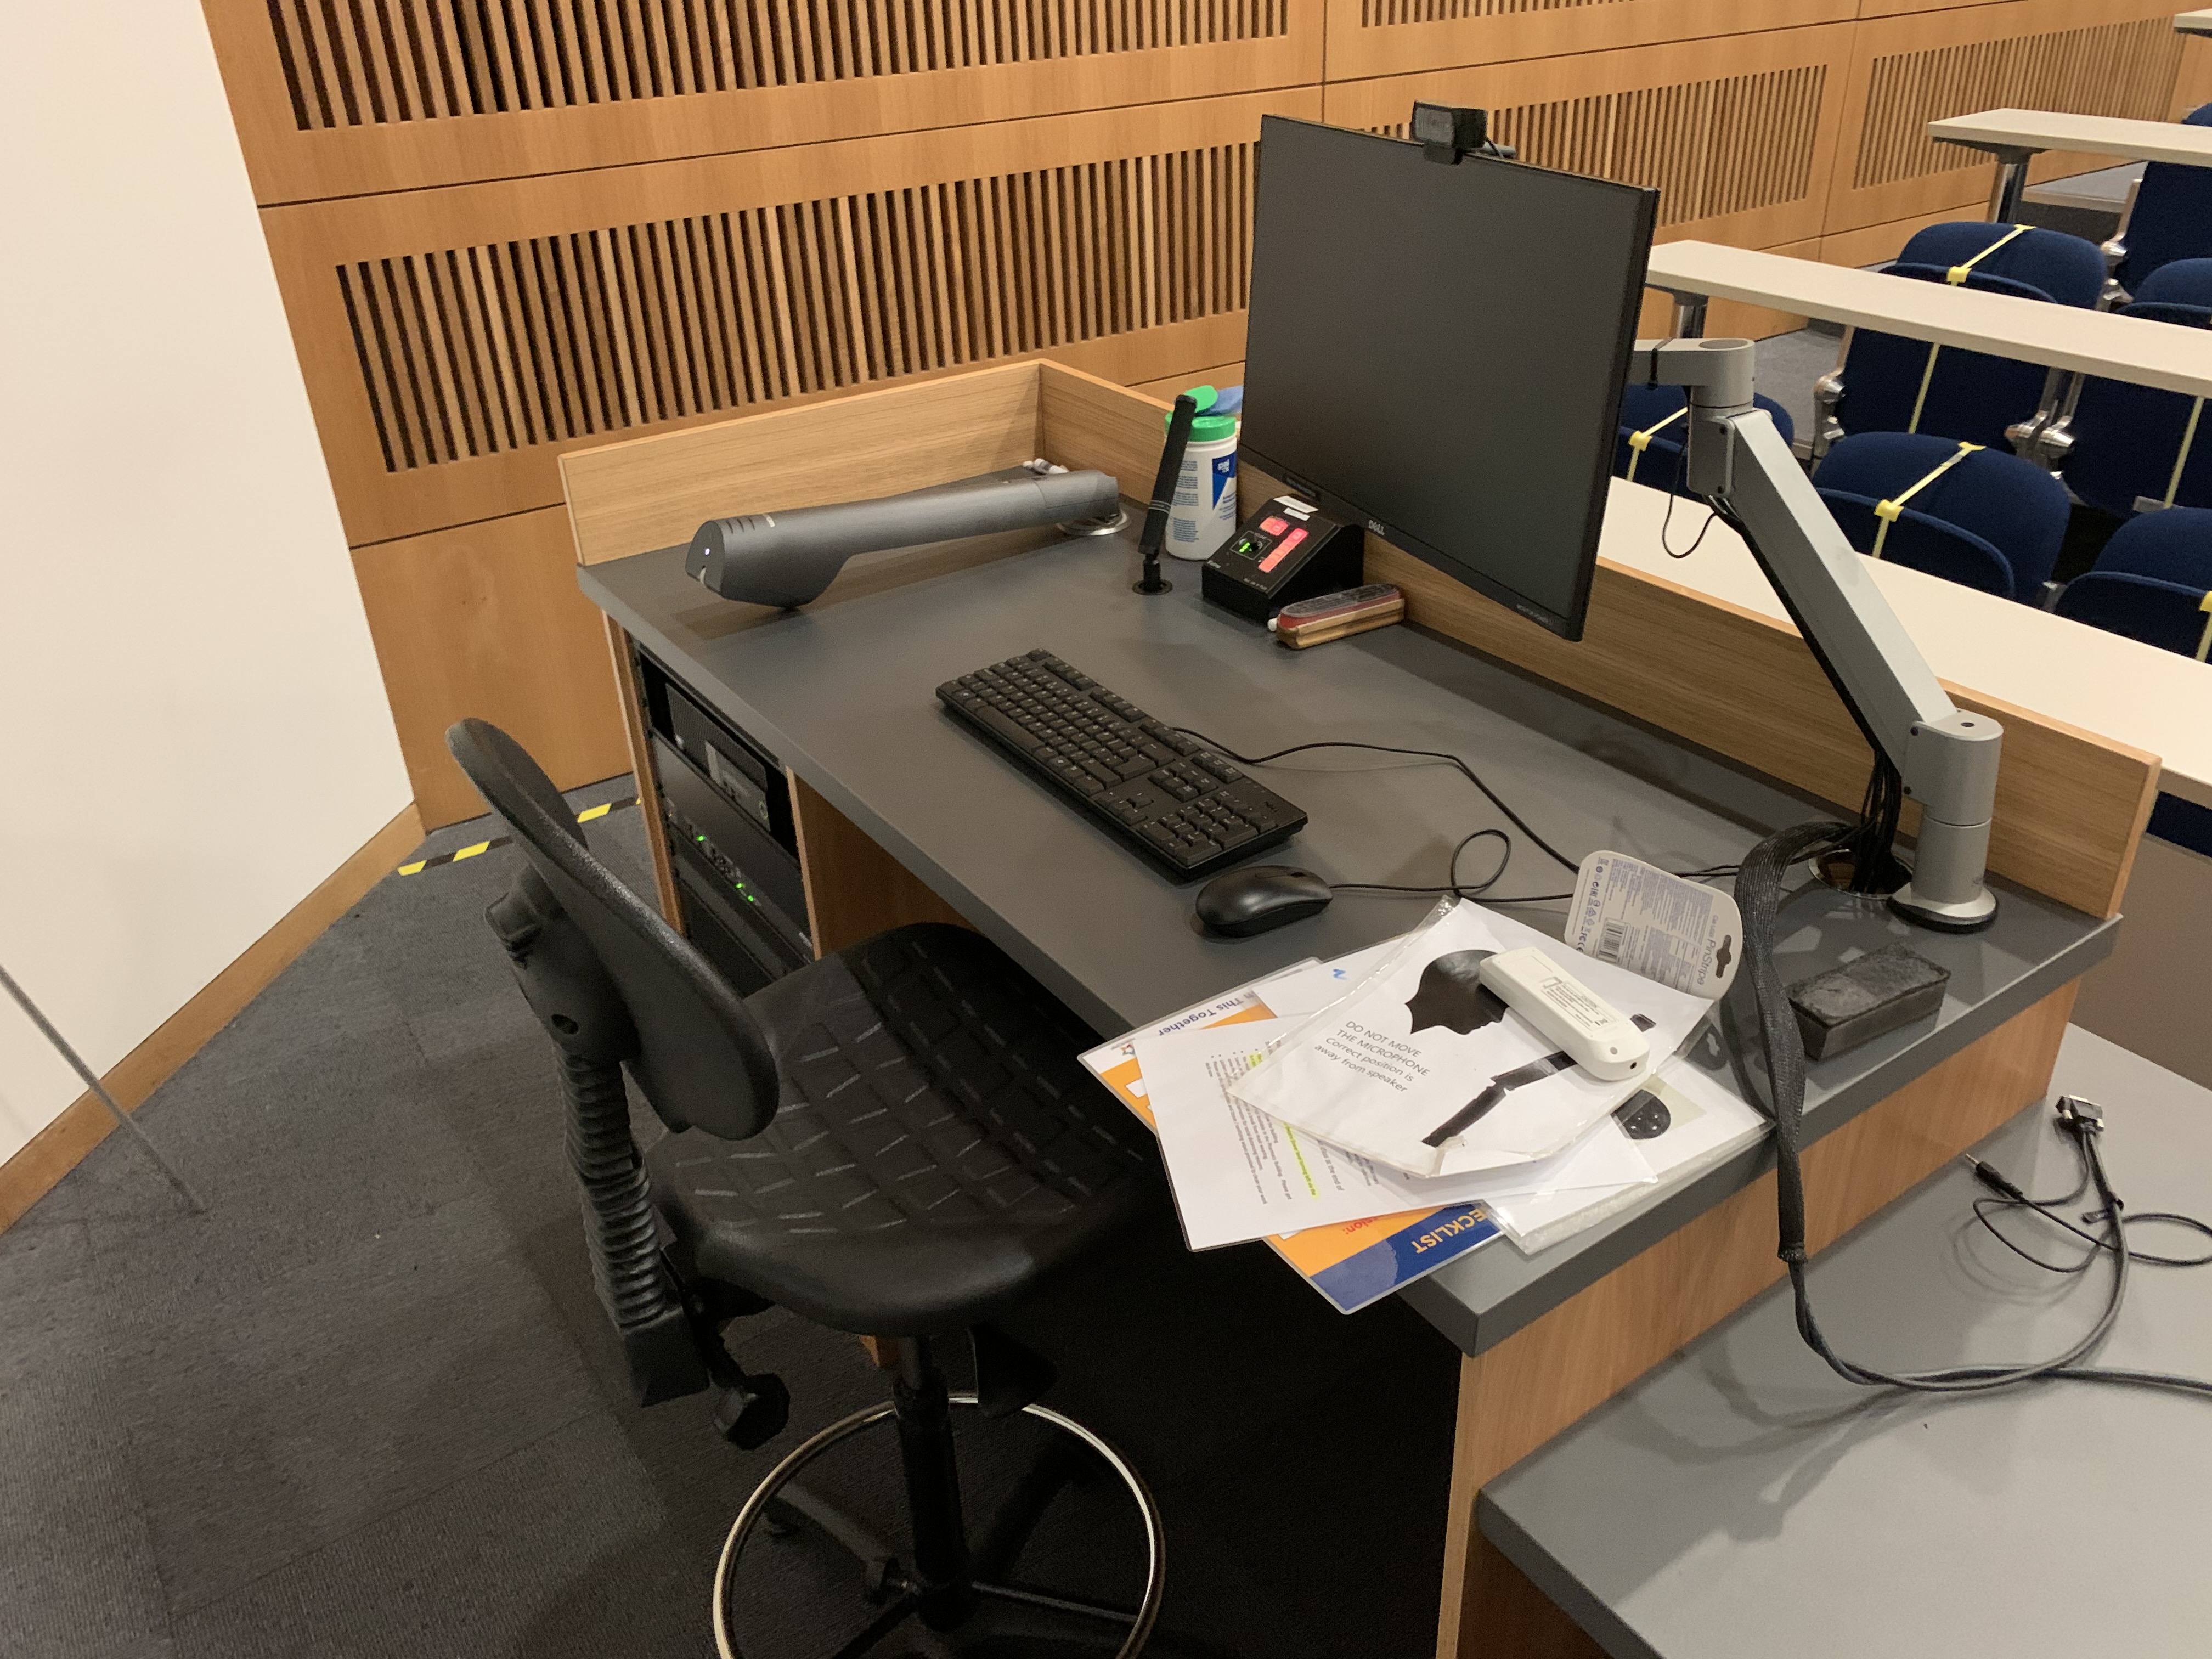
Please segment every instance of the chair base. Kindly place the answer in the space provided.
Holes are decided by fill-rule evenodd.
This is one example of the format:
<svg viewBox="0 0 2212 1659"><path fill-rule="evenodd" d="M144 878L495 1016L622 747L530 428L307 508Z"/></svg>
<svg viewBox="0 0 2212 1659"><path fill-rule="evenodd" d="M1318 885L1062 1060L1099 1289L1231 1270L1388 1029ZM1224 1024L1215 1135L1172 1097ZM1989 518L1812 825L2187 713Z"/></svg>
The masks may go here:
<svg viewBox="0 0 2212 1659"><path fill-rule="evenodd" d="M832 1446L897 1416L897 1405L888 1401L853 1413L815 1434L781 1461L750 1494L726 1539L713 1586L713 1624L720 1659L744 1659L734 1634L730 1598L738 1560L757 1528L778 1534L808 1522L851 1555L860 1569L860 1586L869 1599L884 1604L878 1616L828 1659L860 1659L920 1613L932 1596L941 1601L946 1586L924 1586L871 1526L796 1480L804 1468ZM1022 1411L1073 1437L1033 1467L978 1542L975 1553L986 1574L1012 1561L1053 1497L1071 1477L1076 1458L1087 1449L1118 1477L1135 1501L1145 1528L1147 1557L1146 1588L1135 1610L1115 1608L999 1582L988 1575L968 1577L957 1588L964 1595L1117 1627L1121 1637L1112 1659L1137 1659L1159 1617L1166 1559L1161 1516L1141 1478L1107 1441L1063 1414L1032 1402ZM974 1393L946 1395L952 1405L976 1407Z"/></svg>

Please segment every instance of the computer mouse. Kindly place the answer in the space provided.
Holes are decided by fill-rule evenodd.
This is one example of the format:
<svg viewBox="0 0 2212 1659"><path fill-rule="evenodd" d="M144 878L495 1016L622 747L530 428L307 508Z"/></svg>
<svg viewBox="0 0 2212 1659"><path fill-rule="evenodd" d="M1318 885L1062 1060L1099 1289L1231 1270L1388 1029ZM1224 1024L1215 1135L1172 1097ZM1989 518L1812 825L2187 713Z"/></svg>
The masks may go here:
<svg viewBox="0 0 2212 1659"><path fill-rule="evenodd" d="M1328 882L1309 872L1284 865L1261 865L1231 871L1214 878L1198 892L1194 911L1209 933L1231 937L1249 937L1317 914L1329 904L1334 895Z"/></svg>

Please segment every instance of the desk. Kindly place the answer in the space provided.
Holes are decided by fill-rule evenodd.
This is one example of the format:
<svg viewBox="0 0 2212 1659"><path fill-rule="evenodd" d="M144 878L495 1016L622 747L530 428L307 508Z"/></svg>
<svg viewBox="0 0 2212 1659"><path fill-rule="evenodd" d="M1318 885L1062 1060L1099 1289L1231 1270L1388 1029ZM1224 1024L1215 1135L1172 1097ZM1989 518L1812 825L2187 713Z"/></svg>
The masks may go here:
<svg viewBox="0 0 2212 1659"><path fill-rule="evenodd" d="M2181 124L2008 108L1931 121L1925 131L1936 141L1989 153L1997 163L1989 216L1994 221L2017 222L2031 160L2038 154L2054 149L2192 166L2212 166L2212 130Z"/></svg>
<svg viewBox="0 0 2212 1659"><path fill-rule="evenodd" d="M2171 1655L2201 1652L2212 1624L2212 1587L2203 1572L2202 1496L2212 1474L2203 1400L2059 1382L1966 1400L1899 1399L1844 1384L1798 1341L1786 1292L1778 1289L1492 1485L1480 1500L1483 1530L1618 1659L1838 1659L1866 1654ZM2085 1328L2102 1300L2106 1267L2068 1282L2024 1264L1963 1220L1980 1188L1954 1164L1864 1227L1812 1274L1821 1322L1844 1353L1875 1364L1926 1365L2056 1352ZM2104 1146L2117 1190L2136 1207L2201 1212L2212 1177L2212 1094L2078 1029L2069 1032L2053 1085L2104 1103L2112 1126ZM2114 1364L2212 1376L2212 1271L2136 1267L2122 1321L2100 1358ZM2079 1167L2041 1111L2022 1115L1978 1150L2032 1193L2067 1191ZM2142 1247L2194 1254L2179 1231L2144 1229ZM2056 1230L1998 1218L2024 1241L2058 1239Z"/></svg>
<svg viewBox="0 0 2212 1659"><path fill-rule="evenodd" d="M1249 754L1330 737L1460 751L1547 837L1573 851L1608 846L1681 868L1732 862L1760 835L1808 815L1803 801L1615 717L1533 684L1453 642L1397 627L1307 653L1282 650L1251 624L1201 600L1188 569L1172 593L1148 600L1129 592L1135 549L1127 537L1046 546L914 584L777 617L714 599L684 574L680 547L586 568L584 591L673 678L772 750L815 793L1104 1034L1133 1028L1308 956L1334 957L1401 933L1422 916L1428 901L1344 894L1320 918L1244 941L1207 939L1192 923L1192 886L1176 887L945 717L931 693L944 680L1042 645L1155 714ZM1961 937L1916 931L1865 902L1826 893L1789 914L1817 936L1784 969L1793 980L1899 939L1950 969L1956 995L1935 1028L1894 1036L1820 1068L1808 1099L1820 1132L1831 1131L2075 978L2109 952L2116 928L2025 892L2009 891L1990 930ZM1261 774L1311 815L1308 830L1262 862L1291 859L1333 879L1434 884L1460 836L1499 819L1449 768L1352 754L1301 758ZM1414 1304L1466 1352L1481 1353L1747 1182L1762 1164L1754 1152L1708 1179L1638 1207L1532 1260L1507 1249L1480 1251L1416 1288ZM1559 893L1573 880L1521 840L1502 893ZM1513 907L1510 913L1556 936L1565 906ZM1733 1012L1751 1018L1747 981Z"/></svg>
<svg viewBox="0 0 2212 1659"><path fill-rule="evenodd" d="M1164 599L1132 595L1130 543L1007 541L856 567L807 612L785 615L721 603L682 576L679 549L617 556L646 535L666 542L703 497L732 512L849 493L853 471L823 447L847 441L884 489L987 470L1033 453L1138 477L1164 407L1047 364L708 427L567 459L586 591L619 630L719 713L772 746L797 781L803 845L838 849L807 869L817 945L830 950L890 921L939 913L986 933L1102 1030L1121 1030L1304 956L1347 951L1400 932L1419 915L1419 902L1343 897L1319 919L1247 942L1205 939L1189 919L1190 889L1172 887L939 713L930 693L938 682L1014 652L1047 646L1148 708L1243 748L1335 735L1453 749L1471 757L1516 807L1577 850L1601 845L1703 864L1815 810L1790 789L1486 659L1441 633L1400 627L1296 654L1199 600L1189 569ZM1771 1181L1756 1151L1532 1259L1493 1244L1424 1284L1408 1299L1464 1352L1438 1652L1456 1655L1510 1621L1558 1617L1473 1535L1474 1495L1491 1477L1747 1299L1773 1277ZM2069 881L2094 915L2008 884L1996 927L1969 938L1912 937L1953 968L1954 995L1935 1023L1815 1069L1811 1156L1820 1240L1829 1240L2041 1092L2078 976L2112 948L2109 911L2156 763L2008 714L2021 779L2043 764L2095 766L2121 798L2118 833L2083 820ZM1832 742L1800 643L1764 620L1608 568L1594 592L1590 633L1553 678L1603 669L1649 692L1644 706L1697 730L1706 702L1726 712L1713 746L1764 724L1777 770ZM1352 756L1267 773L1314 821L1286 855L1334 877L1435 881L1457 836L1492 819L1449 769ZM1497 624L1496 653L1536 650L1520 621L1370 544L1370 572L1407 585L1415 617L1447 633ZM1821 893L1793 915L1793 974L1903 933L1882 909ZM2054 830L2033 787L1998 808L2014 857ZM1507 890L1558 893L1565 884L1522 850ZM1763 676L1764 702L1729 684L1746 663ZM1838 744L1834 778L1863 776Z"/></svg>
<svg viewBox="0 0 2212 1659"><path fill-rule="evenodd" d="M1655 246L1649 264L1649 286L1671 291L1710 295L2092 375L2122 380L2198 397L2212 396L2212 331L2177 330L2171 325L1934 283L1899 280L1875 271L1690 240Z"/></svg>

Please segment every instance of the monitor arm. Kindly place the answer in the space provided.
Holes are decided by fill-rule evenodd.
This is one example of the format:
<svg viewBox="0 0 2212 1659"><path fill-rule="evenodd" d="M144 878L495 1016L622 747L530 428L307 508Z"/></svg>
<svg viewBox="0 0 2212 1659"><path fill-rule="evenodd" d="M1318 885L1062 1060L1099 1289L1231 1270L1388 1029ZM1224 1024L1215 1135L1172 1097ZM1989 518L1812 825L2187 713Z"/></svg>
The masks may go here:
<svg viewBox="0 0 2212 1659"><path fill-rule="evenodd" d="M1688 405L1686 480L1690 490L1713 500L1742 531L1751 551L1871 744L1898 769L1906 793L1923 811L1911 880L1890 902L1907 919L1944 930L1967 931L1988 923L1997 901L1983 882L2002 735L1998 721L1954 706L1765 413L1753 400L1754 348L1747 339L1698 338L1636 343L1629 381L1684 387Z"/></svg>

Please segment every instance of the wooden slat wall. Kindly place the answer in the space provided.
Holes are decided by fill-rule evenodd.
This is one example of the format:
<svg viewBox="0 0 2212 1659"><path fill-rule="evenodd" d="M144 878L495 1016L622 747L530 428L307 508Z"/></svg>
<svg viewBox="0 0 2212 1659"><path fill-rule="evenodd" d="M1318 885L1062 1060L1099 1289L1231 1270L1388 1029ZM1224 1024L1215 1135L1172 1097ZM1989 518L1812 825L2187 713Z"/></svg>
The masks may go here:
<svg viewBox="0 0 2212 1659"><path fill-rule="evenodd" d="M2008 106L2158 120L2168 117L2182 57L2183 38L2171 27L2175 8L2163 0L2014 0L1860 22L1856 27L1845 118L1826 226L1830 234L1986 200L1991 173L1987 158L1928 138L1924 125L1943 115ZM2054 154L2040 158L2031 172L2039 179L2108 166L2111 158Z"/></svg>
<svg viewBox="0 0 2212 1659"><path fill-rule="evenodd" d="M1929 116L2002 102L2170 117L2212 94L2212 50L2173 38L2162 0L204 0L420 800L433 825L475 805L439 741L449 720L471 712L513 721L569 785L625 766L606 661L549 552L565 451L1042 356L1114 380L1165 386L1228 375L1242 356L1244 268L1258 123L1267 112L1398 131L1415 97L1484 105L1531 160L1658 185L1662 232L1838 259L1874 248L1931 217L1978 214L1990 169L1918 136ZM1716 307L1711 326L1764 335L1796 319ZM2097 163L2057 156L2045 173Z"/></svg>
<svg viewBox="0 0 2212 1659"><path fill-rule="evenodd" d="M260 201L276 203L515 177L1319 82L1321 0L205 0Z"/></svg>
<svg viewBox="0 0 2212 1659"><path fill-rule="evenodd" d="M1527 62L1441 70L1328 86L1323 94L1328 121L1404 137L1412 104L1419 100L1482 106L1491 110L1493 131L1533 163L1660 187L1660 234L1764 248L1819 235L1840 122L1836 92L1849 76L1853 27L1838 25L1757 33L1711 42L1683 42Z"/></svg>

